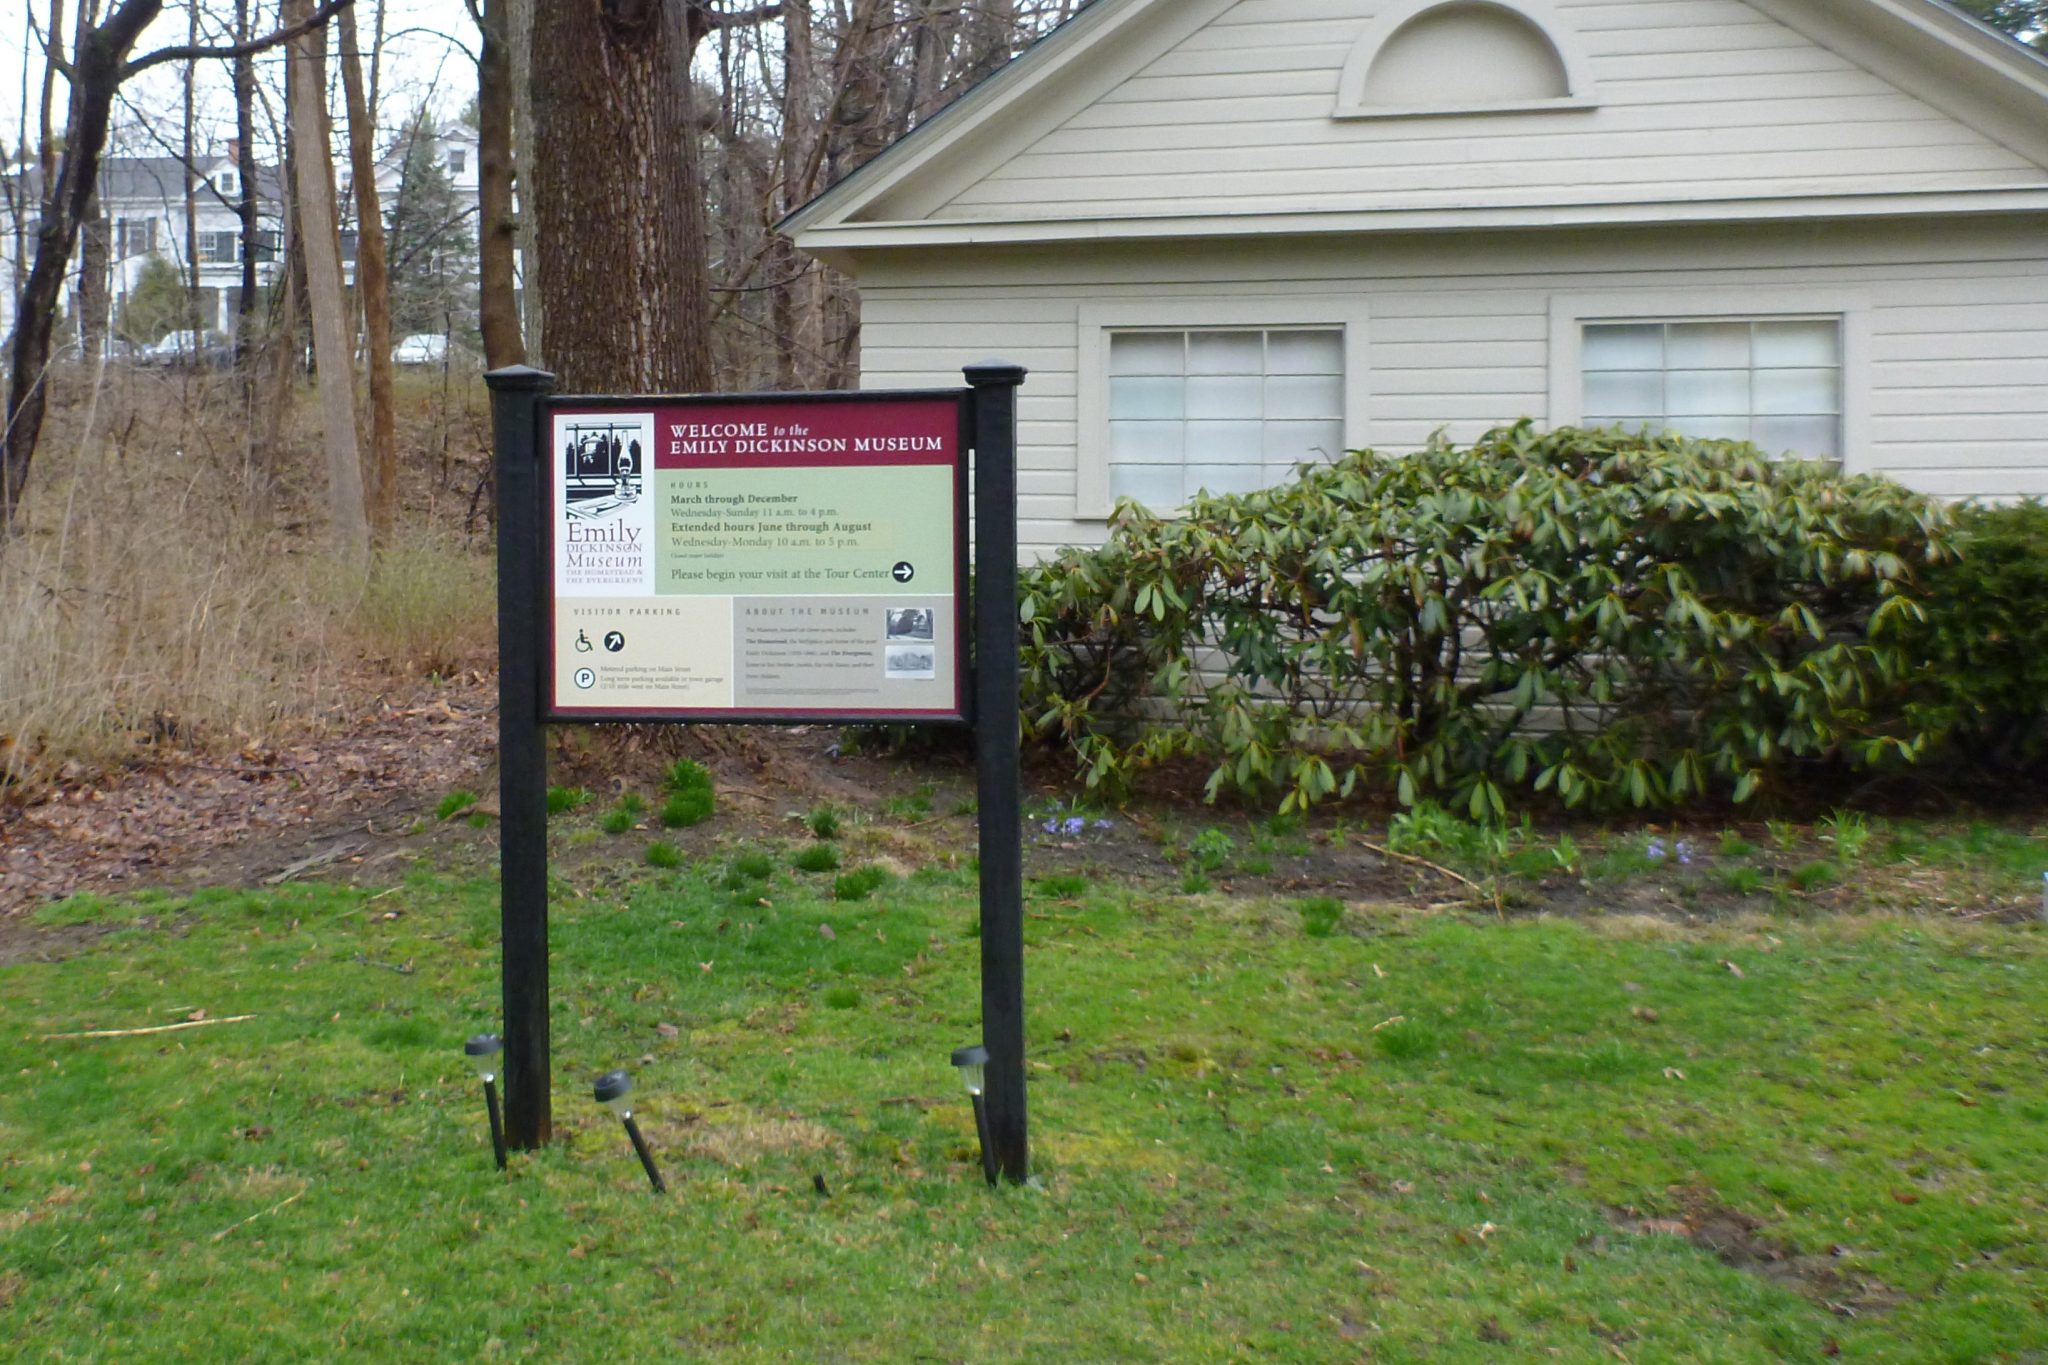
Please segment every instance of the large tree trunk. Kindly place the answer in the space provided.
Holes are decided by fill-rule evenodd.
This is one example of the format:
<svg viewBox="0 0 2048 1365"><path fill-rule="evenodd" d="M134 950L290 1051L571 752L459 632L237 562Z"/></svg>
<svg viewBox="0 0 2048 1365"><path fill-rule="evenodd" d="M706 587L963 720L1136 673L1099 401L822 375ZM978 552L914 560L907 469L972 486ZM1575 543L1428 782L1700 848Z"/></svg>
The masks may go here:
<svg viewBox="0 0 2048 1365"><path fill-rule="evenodd" d="M335 540L345 559L359 564L368 558L369 537L353 400L353 370L339 249L335 183L325 98L324 30L314 29L296 38L288 47L287 82L296 168L299 220L304 252L329 482L329 502ZM311 12L311 0L282 0L286 24L297 23Z"/></svg>
<svg viewBox="0 0 2048 1365"><path fill-rule="evenodd" d="M350 155L359 230L355 291L363 310L370 407L369 517L372 533L380 539L387 538L396 520L397 500L396 444L393 389L390 293L385 236L378 191L374 181L373 116L365 98L360 53L353 8L338 14L343 85L348 114Z"/></svg>
<svg viewBox="0 0 2048 1365"><path fill-rule="evenodd" d="M550 362L566 391L670 391L708 389L711 376L703 254L700 188L691 175L693 139L686 114L690 23L678 0L589 0L585 3L540 3L535 6L533 90L534 151L529 190L545 269L540 280Z"/></svg>
<svg viewBox="0 0 2048 1365"><path fill-rule="evenodd" d="M482 0L478 92L479 257L479 321L487 367L493 369L525 362L518 315L514 191L512 63L508 39L508 0Z"/></svg>
<svg viewBox="0 0 2048 1365"><path fill-rule="evenodd" d="M0 456L0 544L11 537L47 409L46 372L67 269L96 187L114 99L124 75L124 64L142 29L156 16L163 0L126 0L76 46L72 59L72 94L63 151L53 179L46 179L46 211L38 234L34 261L20 295L11 349L4 434L4 456Z"/></svg>

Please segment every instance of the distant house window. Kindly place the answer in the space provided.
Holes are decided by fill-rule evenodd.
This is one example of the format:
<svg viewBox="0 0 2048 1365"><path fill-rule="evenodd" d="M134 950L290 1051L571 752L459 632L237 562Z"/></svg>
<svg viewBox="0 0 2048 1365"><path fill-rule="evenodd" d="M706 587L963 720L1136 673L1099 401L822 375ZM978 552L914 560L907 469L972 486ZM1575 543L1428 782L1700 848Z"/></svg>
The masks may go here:
<svg viewBox="0 0 2048 1365"><path fill-rule="evenodd" d="M253 248L253 258L259 263L275 262L280 247L281 234L274 230L262 230L257 233Z"/></svg>
<svg viewBox="0 0 2048 1365"><path fill-rule="evenodd" d="M117 218L115 222L115 240L116 258L121 259L155 253L157 242L157 220L153 218Z"/></svg>
<svg viewBox="0 0 2048 1365"><path fill-rule="evenodd" d="M464 173L466 168L466 150L459 148L449 150L447 165L451 174L460 175Z"/></svg>
<svg viewBox="0 0 2048 1365"><path fill-rule="evenodd" d="M236 193L236 177L231 171L220 175L217 180L219 191L224 195L231 196Z"/></svg>
<svg viewBox="0 0 2048 1365"><path fill-rule="evenodd" d="M199 235L199 253L201 264L224 264L236 262L239 258L239 234L233 230L204 232Z"/></svg>
<svg viewBox="0 0 2048 1365"><path fill-rule="evenodd" d="M1840 317L1717 317L1697 320L1604 321L1583 323L1580 351L1583 425L1674 430L1693 437L1750 441L1768 453L1839 459L1844 452L1842 327Z"/></svg>
<svg viewBox="0 0 2048 1365"><path fill-rule="evenodd" d="M1108 358L1108 470L1110 499L1133 498L1158 511L1180 507L1198 492L1244 493L1284 481L1302 461L1330 461L1344 449L1344 339L1342 329L1132 330L1111 333Z"/></svg>
<svg viewBox="0 0 2048 1365"><path fill-rule="evenodd" d="M357 258L359 242L359 233L355 230L344 230L339 233L341 259L345 262L354 262Z"/></svg>

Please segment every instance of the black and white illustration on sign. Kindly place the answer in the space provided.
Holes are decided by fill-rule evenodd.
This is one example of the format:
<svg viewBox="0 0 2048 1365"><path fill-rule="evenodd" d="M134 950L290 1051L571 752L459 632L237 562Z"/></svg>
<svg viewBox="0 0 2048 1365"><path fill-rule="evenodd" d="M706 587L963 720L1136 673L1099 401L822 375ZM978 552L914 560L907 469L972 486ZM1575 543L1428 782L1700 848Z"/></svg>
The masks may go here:
<svg viewBox="0 0 2048 1365"><path fill-rule="evenodd" d="M578 598L629 596L652 593L657 551L655 544L655 439L652 412L608 412L555 415L553 445L557 474L553 494L556 518L554 584L557 595ZM576 652L590 652L571 635Z"/></svg>
<svg viewBox="0 0 2048 1365"><path fill-rule="evenodd" d="M928 608L890 609L886 615L886 638L890 641L932 641L934 637L934 611Z"/></svg>
<svg viewBox="0 0 2048 1365"><path fill-rule="evenodd" d="M598 417L586 417L566 425L566 470L567 510L570 517L584 521L613 520L640 500L649 455L643 443L643 422L636 418L614 420Z"/></svg>
<svg viewBox="0 0 2048 1365"><path fill-rule="evenodd" d="M931 644L898 645L892 644L885 649L885 676L890 679L929 679L935 677L936 651Z"/></svg>

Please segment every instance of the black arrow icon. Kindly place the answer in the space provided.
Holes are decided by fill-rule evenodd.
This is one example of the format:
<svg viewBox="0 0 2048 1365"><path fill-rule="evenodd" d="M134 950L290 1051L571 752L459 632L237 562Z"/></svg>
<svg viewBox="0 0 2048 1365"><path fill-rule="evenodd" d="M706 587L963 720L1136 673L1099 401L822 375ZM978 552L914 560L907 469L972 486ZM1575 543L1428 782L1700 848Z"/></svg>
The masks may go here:
<svg viewBox="0 0 2048 1365"><path fill-rule="evenodd" d="M892 575L895 580L901 583L906 583L912 580L915 572L913 566L908 561L900 561L893 566Z"/></svg>

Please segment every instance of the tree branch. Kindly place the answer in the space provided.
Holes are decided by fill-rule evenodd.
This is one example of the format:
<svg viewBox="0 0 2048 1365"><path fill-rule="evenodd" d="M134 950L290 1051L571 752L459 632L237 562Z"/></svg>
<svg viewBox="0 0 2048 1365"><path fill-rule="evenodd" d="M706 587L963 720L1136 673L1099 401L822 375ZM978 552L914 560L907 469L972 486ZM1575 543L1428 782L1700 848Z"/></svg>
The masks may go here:
<svg viewBox="0 0 2048 1365"><path fill-rule="evenodd" d="M325 0L306 19L252 41L221 46L180 46L163 48L127 62L122 68L121 77L125 80L154 66L174 61L192 61L214 59L228 59L260 53L289 42L326 23L333 15L352 4L354 0Z"/></svg>

